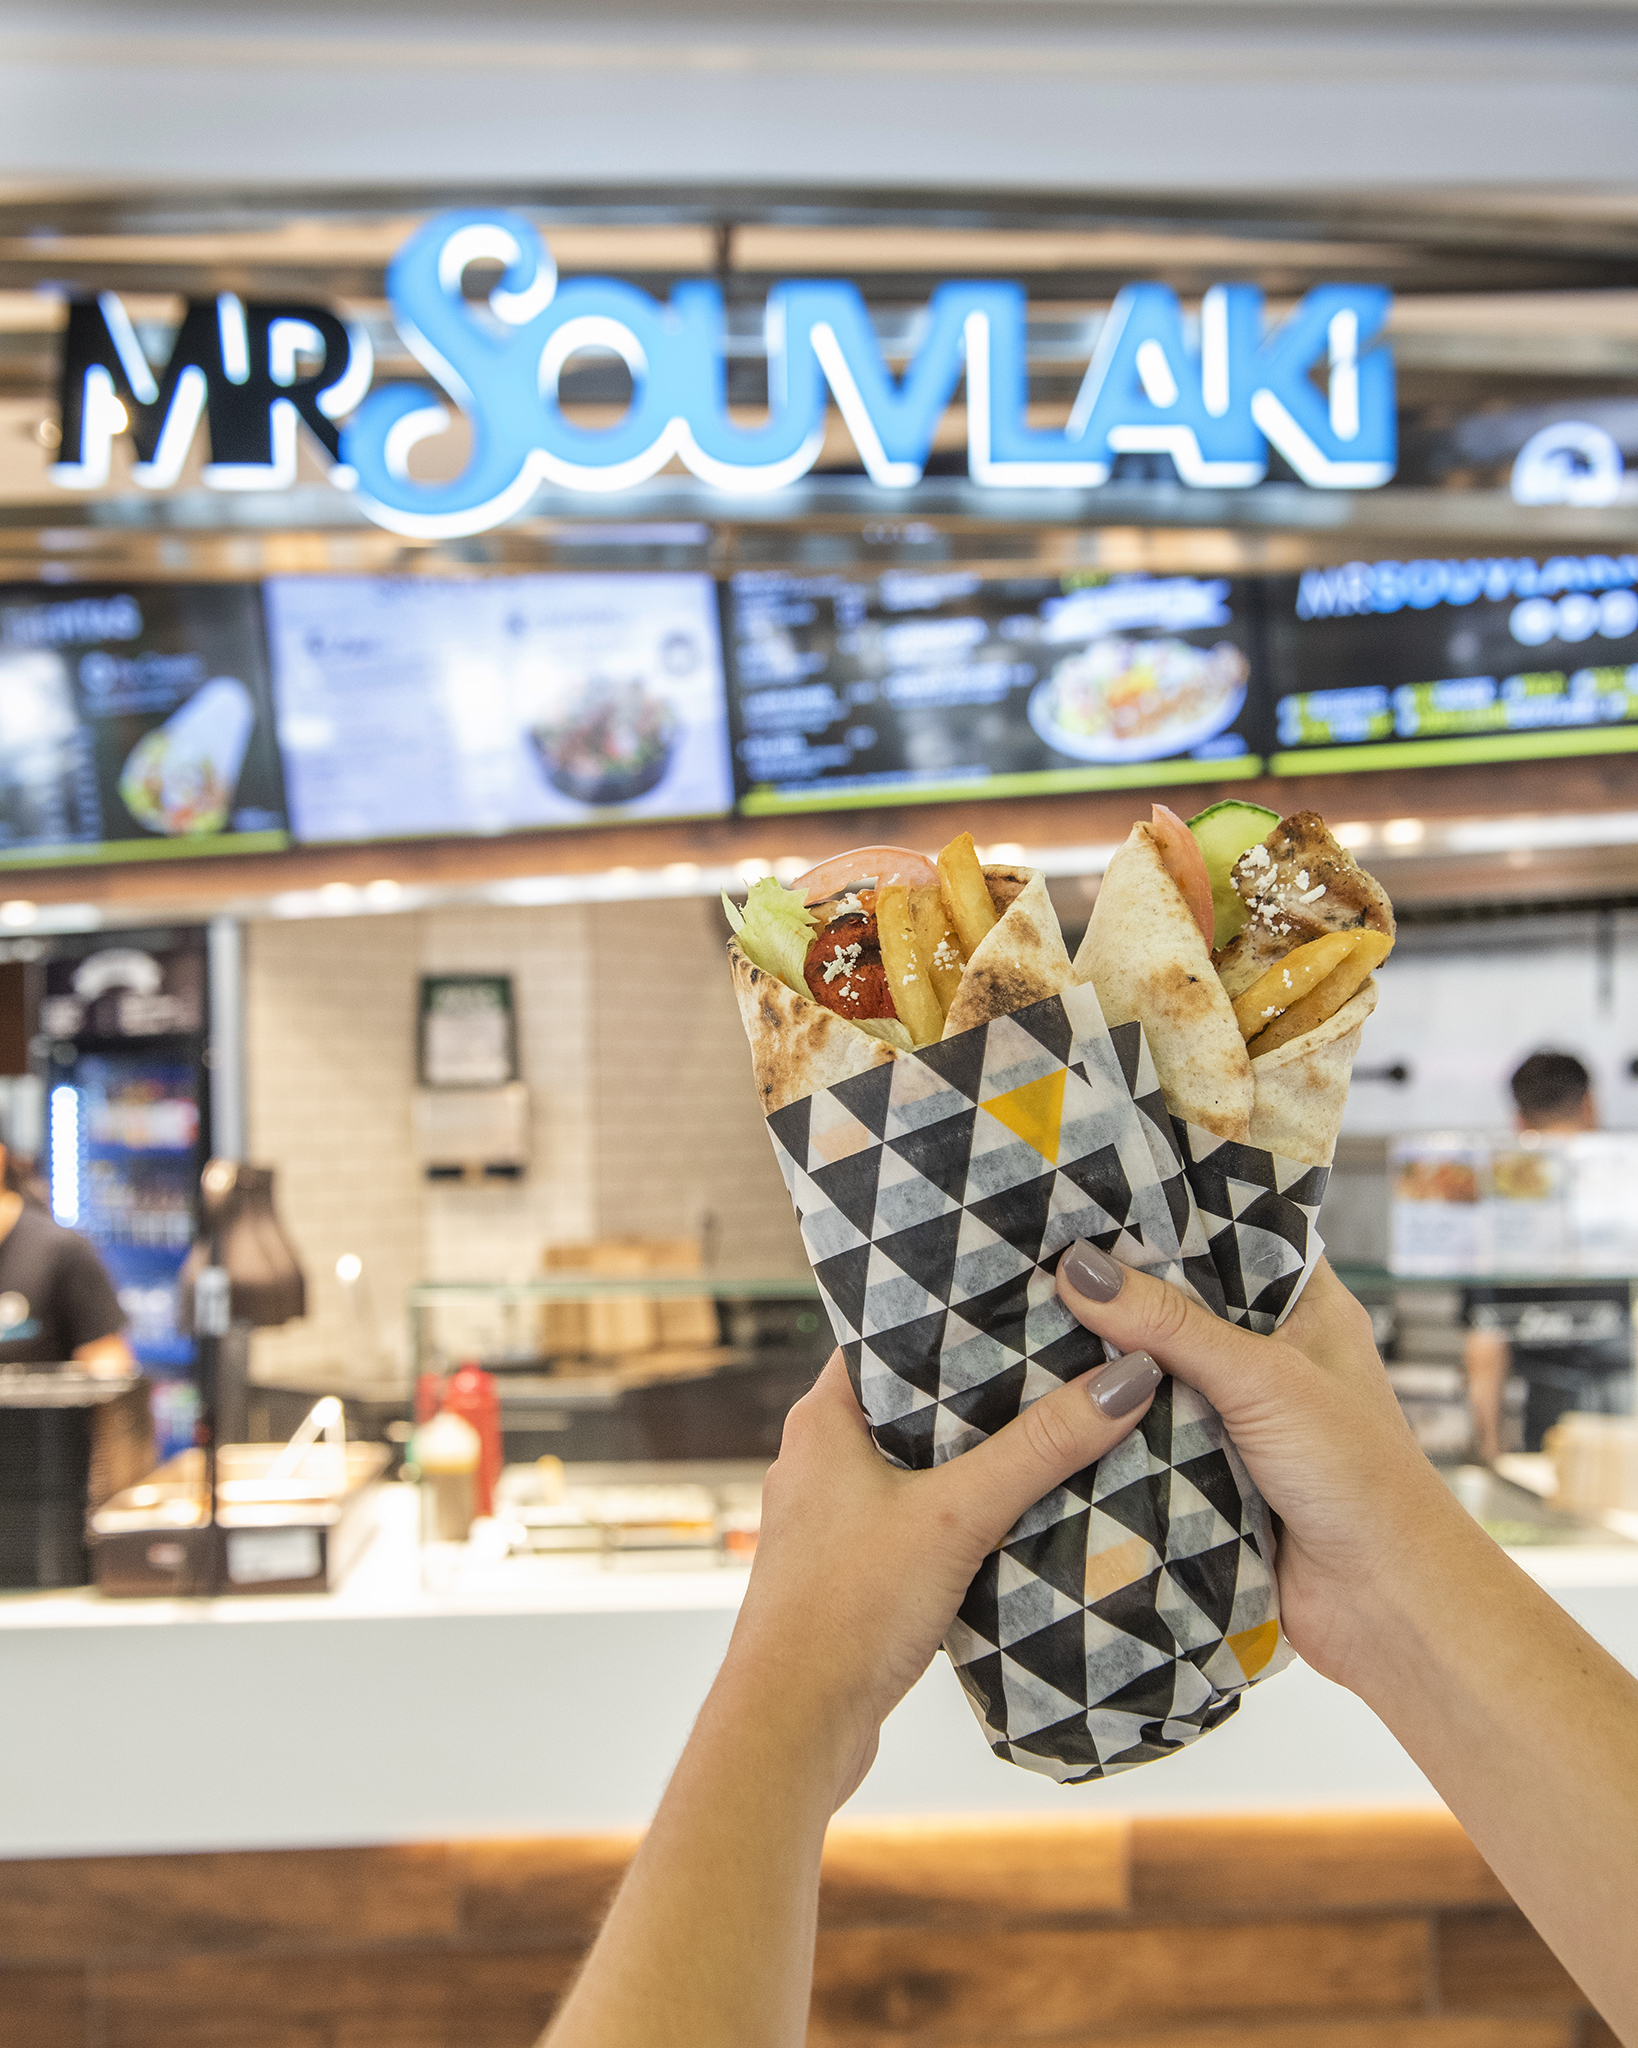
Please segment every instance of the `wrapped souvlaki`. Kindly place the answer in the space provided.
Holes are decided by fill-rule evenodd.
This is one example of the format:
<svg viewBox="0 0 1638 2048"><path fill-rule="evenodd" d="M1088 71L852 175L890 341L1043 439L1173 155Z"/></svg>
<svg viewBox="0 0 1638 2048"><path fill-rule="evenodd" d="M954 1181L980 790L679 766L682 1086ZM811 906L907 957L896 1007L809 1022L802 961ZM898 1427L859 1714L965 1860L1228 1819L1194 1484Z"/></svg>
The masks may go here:
<svg viewBox="0 0 1638 2048"><path fill-rule="evenodd" d="M1078 1237L1187 1289L1215 1312L1269 1331L1294 1301L1320 1250L1315 1224L1359 1028L1375 996L1368 977L1393 935L1387 900L1309 813L1287 821L1239 804L1209 811L1190 828L1159 807L1113 857L1084 944L1071 962L1042 875L1017 865L980 865L968 834L933 859L898 848L871 848L827 862L790 888L762 880L730 915L732 970L769 1131L855 1389L883 1452L907 1468L934 1465L984 1439L1041 1395L1099 1362L1095 1342L1056 1300L1056 1262ZM1269 1518L1218 1418L1194 1390L1166 1379L1138 1431L1032 1509L979 1571L945 1645L995 1752L1065 1782L1084 1781L1171 1753L1234 1712L1244 1688L1284 1666Z"/></svg>

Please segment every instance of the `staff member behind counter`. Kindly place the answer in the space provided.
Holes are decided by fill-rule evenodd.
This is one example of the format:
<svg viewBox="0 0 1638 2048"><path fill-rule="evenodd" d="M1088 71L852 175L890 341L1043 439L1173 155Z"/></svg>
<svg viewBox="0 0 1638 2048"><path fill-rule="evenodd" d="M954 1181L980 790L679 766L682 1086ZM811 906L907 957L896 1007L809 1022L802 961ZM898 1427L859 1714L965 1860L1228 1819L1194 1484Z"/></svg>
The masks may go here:
<svg viewBox="0 0 1638 2048"><path fill-rule="evenodd" d="M1464 1289L1461 1319L1467 1324L1464 1357L1478 1453L1487 1463L1499 1456L1503 1392L1511 1371L1525 1380L1524 1449L1540 1452L1546 1431L1566 1412L1625 1412L1631 1395L1632 1334L1629 1286L1625 1281L1586 1281L1563 1287L1491 1286ZM1520 1131L1566 1137L1598 1128L1589 1070L1571 1054L1541 1050L1526 1058L1510 1079Z"/></svg>
<svg viewBox="0 0 1638 2048"><path fill-rule="evenodd" d="M123 1335L125 1320L111 1282L90 1243L59 1225L29 1192L17 1158L0 1143L0 1366L57 1364L72 1360L98 1376L116 1377L140 1370Z"/></svg>

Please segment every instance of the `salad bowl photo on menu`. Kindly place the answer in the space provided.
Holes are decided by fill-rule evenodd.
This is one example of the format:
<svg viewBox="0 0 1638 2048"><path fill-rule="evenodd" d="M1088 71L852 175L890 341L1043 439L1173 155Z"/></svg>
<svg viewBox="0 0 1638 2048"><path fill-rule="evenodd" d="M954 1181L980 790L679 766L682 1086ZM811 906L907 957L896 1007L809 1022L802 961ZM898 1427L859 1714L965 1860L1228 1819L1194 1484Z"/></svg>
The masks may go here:
<svg viewBox="0 0 1638 2048"><path fill-rule="evenodd" d="M549 782L560 793L582 803L601 806L629 803L656 788L669 768L680 721L670 698L652 691L641 677L617 681L597 676L588 680L562 713L531 725L528 737Z"/></svg>

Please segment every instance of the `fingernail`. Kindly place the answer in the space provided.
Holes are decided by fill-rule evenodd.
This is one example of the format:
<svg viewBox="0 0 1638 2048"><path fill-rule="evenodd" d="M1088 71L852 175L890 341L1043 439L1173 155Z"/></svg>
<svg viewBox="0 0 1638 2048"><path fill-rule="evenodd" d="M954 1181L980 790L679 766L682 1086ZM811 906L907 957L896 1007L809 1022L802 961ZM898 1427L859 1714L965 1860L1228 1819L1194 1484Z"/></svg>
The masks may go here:
<svg viewBox="0 0 1638 2048"><path fill-rule="evenodd" d="M1121 1289L1125 1272L1119 1262L1086 1240L1078 1240L1066 1250L1060 1262L1060 1270L1077 1293L1099 1302L1111 1301Z"/></svg>
<svg viewBox="0 0 1638 2048"><path fill-rule="evenodd" d="M1160 1369L1149 1355L1139 1352L1117 1358L1094 1374L1088 1384L1089 1396L1102 1414L1112 1419L1126 1415L1143 1402L1154 1392L1162 1376Z"/></svg>

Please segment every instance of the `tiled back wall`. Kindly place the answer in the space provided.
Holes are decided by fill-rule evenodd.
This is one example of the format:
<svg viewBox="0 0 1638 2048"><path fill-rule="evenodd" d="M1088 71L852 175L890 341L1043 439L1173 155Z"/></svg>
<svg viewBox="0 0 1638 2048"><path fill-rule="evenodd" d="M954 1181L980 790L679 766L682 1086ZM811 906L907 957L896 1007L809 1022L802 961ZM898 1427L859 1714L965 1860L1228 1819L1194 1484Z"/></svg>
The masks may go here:
<svg viewBox="0 0 1638 2048"><path fill-rule="evenodd" d="M370 1343L397 1360L404 1354L403 1291L418 1278L526 1278L537 1272L545 1244L613 1233L689 1235L709 1226L717 1271L732 1276L804 1274L807 1268L758 1109L714 905L695 900L549 909L455 908L403 915L255 923L247 938L247 1038L251 1158L276 1168L279 1209L308 1271L309 1315L256 1339L258 1373L358 1367ZM422 972L510 971L518 1004L521 1066L533 1109L533 1159L523 1183L469 1188L426 1185L411 1158L417 983ZM363 1259L368 1302L356 1318L333 1270L344 1251Z"/></svg>

